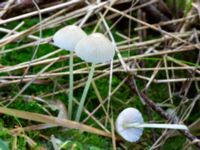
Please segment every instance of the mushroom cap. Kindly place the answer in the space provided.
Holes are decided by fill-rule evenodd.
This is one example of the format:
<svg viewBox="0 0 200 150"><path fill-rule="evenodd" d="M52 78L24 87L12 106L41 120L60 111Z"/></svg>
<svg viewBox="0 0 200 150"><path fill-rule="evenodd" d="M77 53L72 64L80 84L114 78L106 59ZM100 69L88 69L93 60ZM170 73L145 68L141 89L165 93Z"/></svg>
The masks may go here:
<svg viewBox="0 0 200 150"><path fill-rule="evenodd" d="M99 33L94 33L84 38L79 41L75 48L75 53L83 60L87 62L98 64L96 63L103 63L112 60L114 56L115 52L114 48L112 44L103 34Z"/></svg>
<svg viewBox="0 0 200 150"><path fill-rule="evenodd" d="M68 50L70 51L74 51L76 44L83 38L87 36L85 32L79 27L74 25L71 25L67 26L59 30L54 34L53 39L55 45L62 49Z"/></svg>
<svg viewBox="0 0 200 150"><path fill-rule="evenodd" d="M119 135L125 139L126 141L131 142L135 142L139 140L143 133L143 128L136 128L132 127L126 128L124 126L125 124L138 123L144 123L144 122L143 118L141 114L137 109L133 108L130 107L123 110L118 116L116 122L116 129Z"/></svg>

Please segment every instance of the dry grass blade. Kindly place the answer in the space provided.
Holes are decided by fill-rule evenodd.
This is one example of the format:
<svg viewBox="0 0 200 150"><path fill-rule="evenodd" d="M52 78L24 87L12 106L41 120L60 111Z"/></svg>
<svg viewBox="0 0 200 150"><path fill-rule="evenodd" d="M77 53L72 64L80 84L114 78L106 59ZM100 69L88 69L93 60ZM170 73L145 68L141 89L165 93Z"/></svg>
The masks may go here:
<svg viewBox="0 0 200 150"><path fill-rule="evenodd" d="M0 21L0 25L3 24L4 24L15 21L21 19L22 19L36 15L40 13L43 13L52 11L63 8L64 7L66 7L70 5L75 4L82 1L83 0L73 0L65 3L59 4L58 5L47 8L44 9L39 12L37 11L31 12L27 14L23 14L23 15L12 18L6 20L2 20Z"/></svg>
<svg viewBox="0 0 200 150"><path fill-rule="evenodd" d="M73 129L79 129L80 131L84 131L95 134L107 137L112 137L111 134L110 134L99 129L97 129L93 127L80 123L73 121L68 120L66 119L62 119L51 116L44 115L36 113L29 112L17 110L16 109L12 109L3 107L0 107L0 113L1 113L13 116L24 119L39 122L50 124L61 126Z"/></svg>

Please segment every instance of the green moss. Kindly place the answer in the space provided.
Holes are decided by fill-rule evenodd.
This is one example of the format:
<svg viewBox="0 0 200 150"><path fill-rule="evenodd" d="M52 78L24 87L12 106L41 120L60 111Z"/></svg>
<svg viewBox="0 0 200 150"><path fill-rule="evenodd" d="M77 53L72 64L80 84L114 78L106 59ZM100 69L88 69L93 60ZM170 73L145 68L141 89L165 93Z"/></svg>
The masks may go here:
<svg viewBox="0 0 200 150"><path fill-rule="evenodd" d="M185 138L183 137L176 137L176 139L174 142L174 138L170 138L165 142L167 143L163 146L163 150L170 150L168 149L173 150L178 150L183 149L183 143L185 142Z"/></svg>
<svg viewBox="0 0 200 150"><path fill-rule="evenodd" d="M110 143L111 141L109 139L92 134L84 133L80 132L76 130L69 130L67 131L62 133L61 135L59 134L60 137L62 135L61 139L64 138L63 141L69 141L67 145L66 146L67 150L68 148L70 149L73 144L76 144L77 146L77 148L87 149L94 148L94 147L99 149L103 149L110 150L112 149L112 144Z"/></svg>

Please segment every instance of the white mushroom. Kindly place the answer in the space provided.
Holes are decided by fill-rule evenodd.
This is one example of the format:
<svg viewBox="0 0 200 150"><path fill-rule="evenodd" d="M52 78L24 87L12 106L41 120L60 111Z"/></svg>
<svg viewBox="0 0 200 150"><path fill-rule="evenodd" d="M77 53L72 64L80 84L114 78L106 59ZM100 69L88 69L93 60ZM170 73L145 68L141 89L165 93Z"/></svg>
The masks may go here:
<svg viewBox="0 0 200 150"><path fill-rule="evenodd" d="M68 109L68 117L70 120L72 115L73 99L73 52L77 44L81 39L86 37L87 36L85 32L79 27L74 25L69 25L59 30L54 34L53 39L54 45L55 45L62 49L69 50L70 52L70 64L69 73L70 71L69 80L69 92Z"/></svg>
<svg viewBox="0 0 200 150"><path fill-rule="evenodd" d="M114 48L112 44L103 34L99 33L94 33L89 36L86 37L79 41L75 48L75 53L83 60L87 62L98 64L96 63L102 63L110 61L113 59L115 52Z"/></svg>
<svg viewBox="0 0 200 150"><path fill-rule="evenodd" d="M122 136L126 141L131 142L135 142L139 140L143 133L143 129L146 128L156 128L171 129L188 130L187 126L178 124L161 124L145 123L141 114L137 109L133 108L125 108L118 116L116 122L116 130L120 136Z"/></svg>
<svg viewBox="0 0 200 150"><path fill-rule="evenodd" d="M135 142L139 140L143 133L143 128L127 128L126 125L137 122L135 123L144 123L144 122L143 118L141 114L137 109L133 108L125 108L118 116L116 122L116 129L119 135L121 135L126 141L131 142Z"/></svg>
<svg viewBox="0 0 200 150"><path fill-rule="evenodd" d="M110 61L113 59L115 52L114 48L112 44L103 34L99 33L94 33L89 36L84 38L79 41L75 48L75 53L84 61L92 63L91 69L89 74L88 79L83 92L80 102L77 112L75 120L78 121L80 120L81 115L86 97L89 89L90 85L94 72L95 68L95 64L100 63L102 63Z"/></svg>
<svg viewBox="0 0 200 150"><path fill-rule="evenodd" d="M59 30L54 34L53 39L54 44L60 48L63 49L71 51L74 51L75 49L75 47L79 41L83 38L87 37L86 33L79 27L74 25L71 25L67 26Z"/></svg>

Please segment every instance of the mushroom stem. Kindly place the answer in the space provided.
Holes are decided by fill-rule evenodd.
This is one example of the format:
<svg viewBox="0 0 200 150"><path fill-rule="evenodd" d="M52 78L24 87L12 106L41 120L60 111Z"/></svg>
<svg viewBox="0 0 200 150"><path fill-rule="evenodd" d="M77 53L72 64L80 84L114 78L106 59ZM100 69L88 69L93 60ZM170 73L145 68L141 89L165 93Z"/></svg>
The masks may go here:
<svg viewBox="0 0 200 150"><path fill-rule="evenodd" d="M68 109L68 118L71 119L72 117L72 113L73 99L73 80L74 82L73 73L73 51L70 51L70 56L69 67L70 65L69 72L70 72L69 75L69 81L70 79L69 84L69 94Z"/></svg>
<svg viewBox="0 0 200 150"><path fill-rule="evenodd" d="M188 130L187 126L178 124L158 124L144 123L132 123L130 124L124 124L124 127L127 128L154 128L169 129L175 129L184 130Z"/></svg>
<svg viewBox="0 0 200 150"><path fill-rule="evenodd" d="M93 76L95 68L95 63L92 63L91 69L89 73L88 79L85 86L81 99L79 105L76 116L75 121L80 121L81 114L83 109L85 100L90 86Z"/></svg>

